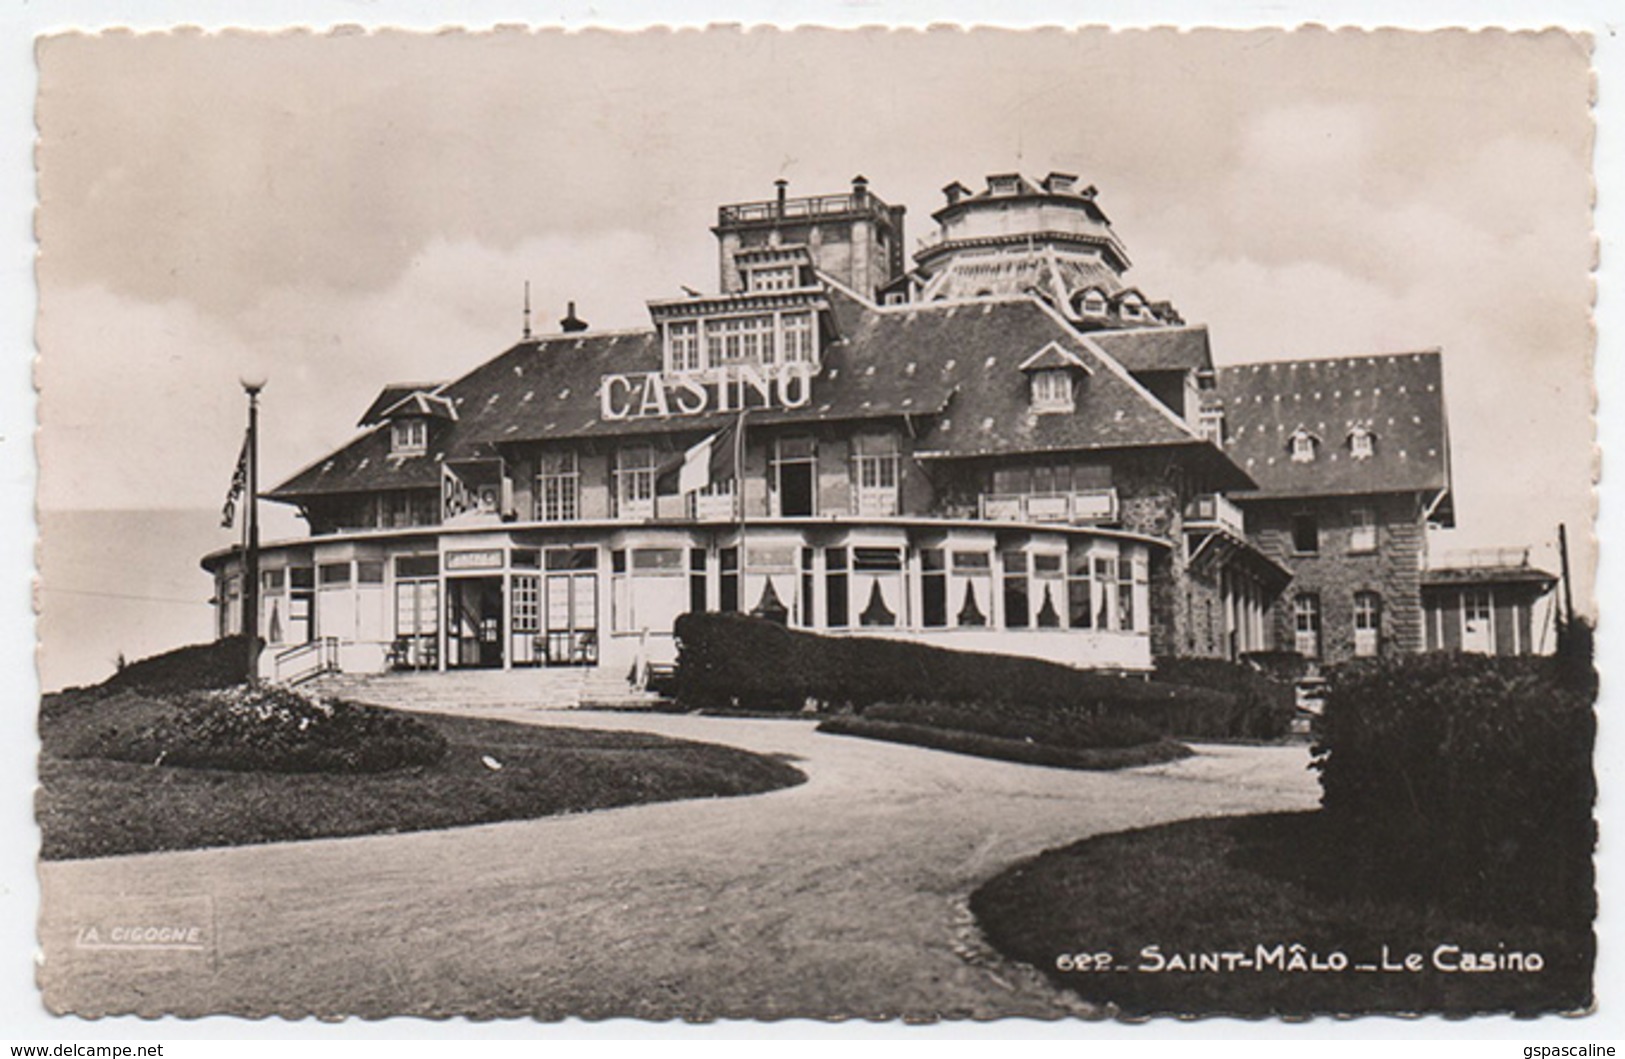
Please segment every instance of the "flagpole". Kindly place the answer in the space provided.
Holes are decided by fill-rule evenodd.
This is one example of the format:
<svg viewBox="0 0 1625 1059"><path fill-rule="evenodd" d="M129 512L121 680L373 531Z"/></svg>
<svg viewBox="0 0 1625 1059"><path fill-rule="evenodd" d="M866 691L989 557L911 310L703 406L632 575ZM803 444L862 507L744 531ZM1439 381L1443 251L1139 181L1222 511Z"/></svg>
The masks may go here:
<svg viewBox="0 0 1625 1059"><path fill-rule="evenodd" d="M734 440L734 458L735 488L738 519L738 546L739 556L738 565L740 614L750 614L746 570L746 517L745 433L747 409L742 407L739 413Z"/></svg>
<svg viewBox="0 0 1625 1059"><path fill-rule="evenodd" d="M247 468L245 537L243 633L246 643L247 681L251 684L258 683L258 666L260 650L258 629L259 607L259 529L257 513L257 435L258 396L265 384L264 378L246 379L240 380L248 398Z"/></svg>

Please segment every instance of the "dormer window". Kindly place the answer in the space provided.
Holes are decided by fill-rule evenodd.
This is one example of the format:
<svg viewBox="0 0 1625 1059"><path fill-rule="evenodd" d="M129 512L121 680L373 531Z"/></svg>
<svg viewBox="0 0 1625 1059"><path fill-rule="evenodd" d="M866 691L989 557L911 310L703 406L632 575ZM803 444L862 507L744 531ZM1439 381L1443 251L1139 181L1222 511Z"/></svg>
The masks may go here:
<svg viewBox="0 0 1625 1059"><path fill-rule="evenodd" d="M777 266L752 269L747 277L749 291L756 292L779 291L792 289L797 286L797 269L793 266Z"/></svg>
<svg viewBox="0 0 1625 1059"><path fill-rule="evenodd" d="M666 325L669 372L682 373L698 371L701 367L700 348L697 321L673 321Z"/></svg>
<svg viewBox="0 0 1625 1059"><path fill-rule="evenodd" d="M1012 195L1017 193L1019 185L1017 175L998 175L988 177L989 190L992 195Z"/></svg>
<svg viewBox="0 0 1625 1059"><path fill-rule="evenodd" d="M1364 460L1369 459L1374 455L1375 441L1375 435L1368 429L1362 426L1357 426L1350 431L1349 439L1350 453L1352 458L1356 460Z"/></svg>
<svg viewBox="0 0 1625 1059"><path fill-rule="evenodd" d="M1036 413L1075 412L1076 396L1079 383L1091 373L1090 366L1075 353L1056 342L1052 341L1024 361L1018 368L1028 376L1032 411Z"/></svg>
<svg viewBox="0 0 1625 1059"><path fill-rule="evenodd" d="M1073 412L1075 408L1073 384L1070 371L1062 368L1050 368L1032 372L1032 407L1035 412Z"/></svg>
<svg viewBox="0 0 1625 1059"><path fill-rule="evenodd" d="M1090 288L1077 297L1074 303L1079 313L1084 316L1101 317L1106 315L1108 306L1106 296L1098 289Z"/></svg>
<svg viewBox="0 0 1625 1059"><path fill-rule="evenodd" d="M783 314L781 318L783 347L781 357L785 363L797 362L813 364L817 362L817 336L814 317L811 312L792 312Z"/></svg>
<svg viewBox="0 0 1625 1059"><path fill-rule="evenodd" d="M1143 300L1137 295L1131 293L1121 301L1120 314L1124 320L1141 320L1145 314L1145 308Z"/></svg>
<svg viewBox="0 0 1625 1059"><path fill-rule="evenodd" d="M1289 451L1293 462L1305 463L1314 461L1317 455L1318 439L1306 430L1300 428L1289 438Z"/></svg>
<svg viewBox="0 0 1625 1059"><path fill-rule="evenodd" d="M1224 439L1224 428L1225 420L1223 408L1215 406L1201 409L1198 418L1198 430L1201 435L1216 446L1222 446Z"/></svg>
<svg viewBox="0 0 1625 1059"><path fill-rule="evenodd" d="M426 418L416 417L394 419L391 425L391 454L396 455L421 455L427 451L428 436L428 424Z"/></svg>

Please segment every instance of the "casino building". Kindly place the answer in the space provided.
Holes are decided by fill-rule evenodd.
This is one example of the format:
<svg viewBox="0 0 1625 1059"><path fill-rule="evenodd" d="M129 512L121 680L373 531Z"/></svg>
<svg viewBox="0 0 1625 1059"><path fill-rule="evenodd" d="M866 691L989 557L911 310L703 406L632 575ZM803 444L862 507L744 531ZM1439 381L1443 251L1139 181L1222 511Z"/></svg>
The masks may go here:
<svg viewBox="0 0 1625 1059"><path fill-rule="evenodd" d="M780 180L775 198L718 209L719 292L649 302L649 328L594 331L570 310L557 333L531 334L452 382L386 386L360 419L358 437L263 495L297 507L311 534L262 547L260 597L264 676L287 678L318 660L349 671L597 665L625 674L674 659L673 620L687 610L744 611L826 634L894 637L1136 672L1163 655L1234 657L1253 651L1312 647L1296 636L1298 564L1322 557L1281 543L1306 511L1351 513L1370 491L1397 569L1419 568L1424 526L1448 513L1449 467L1436 353L1354 359L1336 370L1359 380L1315 392L1317 415L1292 428L1285 369L1215 372L1207 332L1125 281L1130 260L1091 188L1057 172L1036 183L1016 174L993 175L980 193L951 183L932 238L906 263L903 208L883 202L860 176L843 194L791 198ZM1364 651L1421 649L1420 580L1379 567L1370 577L1382 609ZM241 553L210 554L221 634L241 628ZM1369 454L1420 471L1395 480L1346 445L1357 429L1373 435ZM1351 485L1326 493L1297 433L1314 434L1322 477ZM1387 409L1402 391L1407 418L1403 432ZM1295 385L1322 368L1291 369Z"/></svg>

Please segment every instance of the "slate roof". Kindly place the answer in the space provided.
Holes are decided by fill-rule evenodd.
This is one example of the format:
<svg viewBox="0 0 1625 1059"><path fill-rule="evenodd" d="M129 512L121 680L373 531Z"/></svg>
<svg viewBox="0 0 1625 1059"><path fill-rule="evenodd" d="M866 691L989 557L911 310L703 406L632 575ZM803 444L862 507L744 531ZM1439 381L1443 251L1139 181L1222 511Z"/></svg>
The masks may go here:
<svg viewBox="0 0 1625 1059"><path fill-rule="evenodd" d="M1193 447L1219 476L1240 487L1252 481L1133 380L1130 374L1050 308L1028 297L876 307L830 282L829 313L837 339L826 348L807 408L751 411L750 425L914 417L918 449L939 458L1174 445ZM456 422L434 421L427 456L390 457L388 430L374 430L294 476L267 495L286 500L317 494L438 486L438 461L494 454L500 444L526 441L703 433L733 420L733 414L606 421L600 415L599 386L604 374L659 371L662 362L657 334L650 330L543 336L520 343L437 392L456 407ZM1088 372L1073 414L1036 414L1031 411L1028 378L1018 366L1053 342L1078 359Z"/></svg>
<svg viewBox="0 0 1625 1059"><path fill-rule="evenodd" d="M1159 327L1097 332L1091 334L1092 340L1132 373L1187 370L1198 371L1211 370L1213 366L1208 331L1205 325L1178 327Z"/></svg>
<svg viewBox="0 0 1625 1059"><path fill-rule="evenodd" d="M392 383L385 386L371 404L358 422L358 426L370 426L382 421L384 417L384 413L407 398L419 393L433 393L444 383Z"/></svg>
<svg viewBox="0 0 1625 1059"><path fill-rule="evenodd" d="M1067 305L1073 293L1094 287L1109 298L1125 292L1126 288L1117 272L1096 258L1056 251L1052 246L1040 245L1030 249L1006 249L997 253L952 256L926 279L920 300L928 302L941 298L947 300L977 297L987 290L995 295L1017 295L1031 290L1039 292L1056 305Z"/></svg>
<svg viewBox="0 0 1625 1059"><path fill-rule="evenodd" d="M1222 401L1226 420L1226 452L1258 482L1259 489L1234 499L1339 495L1448 490L1451 484L1448 433L1442 386L1440 353L1436 351L1250 364L1219 368L1216 393ZM1294 463L1289 454L1289 438L1301 429L1322 439L1314 461ZM1347 438L1357 425L1374 434L1374 453L1369 459L1352 459Z"/></svg>
<svg viewBox="0 0 1625 1059"><path fill-rule="evenodd" d="M431 427L431 443L426 454L407 457L390 456L390 430L387 423L377 425L350 443L306 468L278 487L263 494L274 499L293 500L302 496L402 489L439 488L441 474L439 464L446 451L447 435L456 425L437 420Z"/></svg>

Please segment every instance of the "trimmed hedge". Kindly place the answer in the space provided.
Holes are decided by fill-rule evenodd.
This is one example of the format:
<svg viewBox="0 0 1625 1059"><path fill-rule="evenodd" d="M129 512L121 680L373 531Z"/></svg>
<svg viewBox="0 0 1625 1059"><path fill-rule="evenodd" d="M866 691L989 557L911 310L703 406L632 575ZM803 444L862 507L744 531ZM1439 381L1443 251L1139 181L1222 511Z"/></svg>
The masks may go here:
<svg viewBox="0 0 1625 1059"><path fill-rule="evenodd" d="M1201 658L1162 658L1155 661L1155 678L1164 682L1200 687L1224 692L1236 696L1238 713L1231 733L1234 737L1267 740L1280 738L1290 730L1291 721L1296 713L1295 677L1284 678L1274 675L1288 671L1275 666L1267 669L1251 663L1236 664L1223 659Z"/></svg>
<svg viewBox="0 0 1625 1059"><path fill-rule="evenodd" d="M863 719L953 730L1069 749L1123 748L1157 742L1161 735L1145 721L1130 717L1099 717L1069 709L1056 709L1007 703L991 707L979 704L928 702L882 703L863 709Z"/></svg>
<svg viewBox="0 0 1625 1059"><path fill-rule="evenodd" d="M1552 658L1503 658L1436 653L1353 664L1332 671L1314 764L1320 771L1326 822L1353 852L1348 870L1366 873L1374 885L1435 899L1443 897L1499 921L1557 923L1589 922L1594 906L1591 854L1596 839L1592 813L1596 790L1591 758L1596 730L1590 688L1564 683L1562 667Z"/></svg>
<svg viewBox="0 0 1625 1059"><path fill-rule="evenodd" d="M1258 721L1236 696L1221 691L1091 672L1029 658L959 651L906 641L866 636L835 637L788 629L772 622L736 614L690 613L678 618L675 628L679 651L676 685L677 699L686 708L788 712L809 707L862 709L878 703L911 702L1006 704L1073 711L1099 718L1136 719L1162 734L1194 738L1258 737Z"/></svg>
<svg viewBox="0 0 1625 1059"><path fill-rule="evenodd" d="M1190 749L1170 740L1160 739L1135 745L1088 748L1060 746L930 725L874 719L870 712L860 716L840 716L828 718L817 727L820 732L857 736L1018 763L1087 770L1108 770L1166 762L1189 756Z"/></svg>

